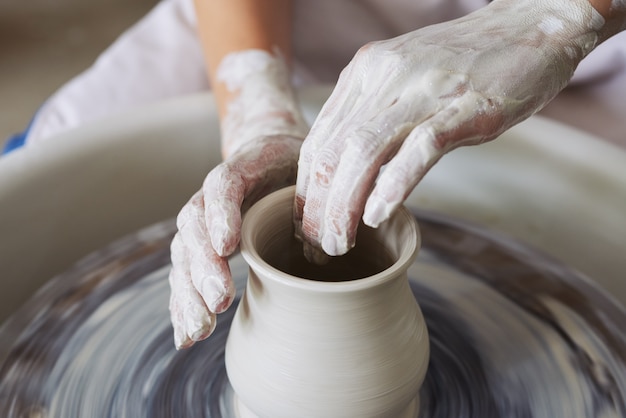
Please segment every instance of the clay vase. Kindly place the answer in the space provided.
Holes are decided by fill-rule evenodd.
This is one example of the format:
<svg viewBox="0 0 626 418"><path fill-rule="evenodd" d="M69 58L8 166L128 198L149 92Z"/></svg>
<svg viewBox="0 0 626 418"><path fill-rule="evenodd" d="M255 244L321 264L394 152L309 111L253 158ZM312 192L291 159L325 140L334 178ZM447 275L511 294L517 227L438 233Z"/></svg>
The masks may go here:
<svg viewBox="0 0 626 418"><path fill-rule="evenodd" d="M407 270L416 256L420 242L415 218L404 208L397 210L390 220L373 230L362 224L357 233L357 246L345 256L337 257L325 266L310 265L303 257L301 245L294 238L292 219L294 188L290 187L267 196L252 207L245 217L242 228L241 251L249 266L247 286L234 317L226 345L226 371L236 395L235 408L240 416L280 418L285 417L416 417L419 409L418 392L425 375L429 358L428 334L422 314L408 285Z"/></svg>

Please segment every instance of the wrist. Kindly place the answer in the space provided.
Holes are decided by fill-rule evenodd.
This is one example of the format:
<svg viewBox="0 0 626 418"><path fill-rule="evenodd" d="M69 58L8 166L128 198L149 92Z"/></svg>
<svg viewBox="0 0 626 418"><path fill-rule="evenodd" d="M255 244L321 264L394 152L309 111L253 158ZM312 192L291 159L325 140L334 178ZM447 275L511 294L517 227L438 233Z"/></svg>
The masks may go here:
<svg viewBox="0 0 626 418"><path fill-rule="evenodd" d="M273 53L258 48L228 54L217 68L216 81L224 91L225 96L220 101L225 104L221 120L223 157L228 157L248 143L260 137L279 135L285 135L303 138L308 130L295 96L287 63L278 50Z"/></svg>
<svg viewBox="0 0 626 418"><path fill-rule="evenodd" d="M626 0L588 0L589 4L604 18L605 24L600 32L601 41L605 40L619 32L626 30Z"/></svg>
<svg viewBox="0 0 626 418"><path fill-rule="evenodd" d="M605 20L609 18L610 9L611 5L611 0L588 0L591 6L601 15L602 15Z"/></svg>
<svg viewBox="0 0 626 418"><path fill-rule="evenodd" d="M626 10L626 1L622 0L588 0L592 7L599 13L607 20L609 20L616 15L620 13L624 13Z"/></svg>

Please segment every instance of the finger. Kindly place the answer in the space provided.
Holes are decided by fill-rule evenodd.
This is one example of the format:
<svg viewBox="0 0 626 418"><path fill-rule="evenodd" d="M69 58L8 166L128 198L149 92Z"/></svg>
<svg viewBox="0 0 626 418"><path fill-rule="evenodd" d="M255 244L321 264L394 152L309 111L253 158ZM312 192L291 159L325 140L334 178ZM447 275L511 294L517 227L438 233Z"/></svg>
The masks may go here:
<svg viewBox="0 0 626 418"><path fill-rule="evenodd" d="M217 313L223 313L231 304L235 295L235 289L233 284L230 270L228 264L227 258L219 256L213 249L211 245L207 245L200 251L196 251L190 258L190 265L189 267L191 279L194 287L200 295L210 312Z"/></svg>
<svg viewBox="0 0 626 418"><path fill-rule="evenodd" d="M206 224L213 247L218 255L225 257L233 253L239 244L242 212L258 199L275 190L294 183L296 175L296 163L302 142L300 138L279 135L267 137L254 144L254 149L245 150L233 156L229 162L221 164L209 173L203 185Z"/></svg>
<svg viewBox="0 0 626 418"><path fill-rule="evenodd" d="M170 302L169 306L174 333L175 344L178 349L189 347L195 342L208 337L213 331L215 327L215 315L210 312L192 284L189 269L189 256L179 234L175 235L171 245L172 265L169 276L169 280L171 291Z"/></svg>
<svg viewBox="0 0 626 418"><path fill-rule="evenodd" d="M381 167L394 155L400 144L413 127L415 118L410 108L403 104L397 104L389 107L347 137L334 171L329 170L330 184L324 189L319 188L320 181L312 183L304 210L303 231L310 238L318 239L325 253L332 255L342 255L354 246L358 224L364 208L366 200L372 188ZM320 230L317 236L307 230L312 225L319 226ZM316 174L316 180L320 179L319 168ZM309 218L315 221L310 223ZM315 204L310 206L310 201Z"/></svg>
<svg viewBox="0 0 626 418"><path fill-rule="evenodd" d="M221 313L230 305L234 297L235 290L233 285L230 271L226 258L219 256L215 251L209 237L207 228L204 222L204 208L202 204L202 194L195 194L189 204L185 206L179 215L179 219L185 217L186 222L179 222L179 230L178 234L188 254L187 266L192 284L203 300L210 312L215 313Z"/></svg>
<svg viewBox="0 0 626 418"><path fill-rule="evenodd" d="M268 137L263 140L259 152L254 154L251 159L243 164L237 164L245 167L242 171L248 189L240 212L244 212L261 198L274 191L294 184L296 180L297 162L303 141L301 137L285 136L281 135Z"/></svg>
<svg viewBox="0 0 626 418"><path fill-rule="evenodd" d="M216 253L224 257L233 253L238 245L241 225L241 207L246 191L246 185L240 174L235 172L226 164L221 164L212 170L206 178L203 184L203 201L201 202L203 210L203 219L207 226L207 237Z"/></svg>
<svg viewBox="0 0 626 418"><path fill-rule="evenodd" d="M295 231L296 236L300 239L305 240L301 232L302 226L303 211L310 180L309 176L314 153L314 140L310 133L302 145L298 162L296 181L296 187L294 203L293 216Z"/></svg>
<svg viewBox="0 0 626 418"><path fill-rule="evenodd" d="M346 146L345 137L354 134L346 132L349 126L360 125L360 121L367 117L363 112L359 112L360 106L355 106L340 123L328 122L323 119L318 120L324 127L319 129L313 129L303 144L299 162L294 209L294 220L296 224L296 236L320 249L325 225L326 200L335 176L335 172L343 156L343 152ZM326 128L334 123L335 127L334 132L327 132Z"/></svg>
<svg viewBox="0 0 626 418"><path fill-rule="evenodd" d="M309 190L310 174L313 153L310 148L311 141L307 143L305 139L300 151L300 158L298 164L298 173L296 179L296 188L293 213L293 218L295 234L296 238L303 242L304 248L304 253L307 260L319 265L324 265L330 261L328 255L323 252L318 245L311 244L317 242L315 233L320 227L317 223L317 219L313 220L310 216L307 221L306 228L303 224L304 208L307 194ZM315 205L314 199L310 199L308 203L309 209Z"/></svg>
<svg viewBox="0 0 626 418"><path fill-rule="evenodd" d="M464 97L453 101L448 107L415 127L407 137L397 154L387 165L377 181L376 186L367 200L363 216L364 223L372 227L376 227L386 220L397 207L401 205L414 188L432 166L448 151L461 145L480 142L485 138L486 132L483 128L490 125L491 116L485 116L484 112L477 115L475 100ZM482 125L480 121L488 122Z"/></svg>
<svg viewBox="0 0 626 418"><path fill-rule="evenodd" d="M318 151L328 142L335 138L346 120L352 119L348 115L357 108L356 104L361 96L362 89L354 70L354 66L351 62L340 74L336 87L322 107L305 140L302 145L298 162L294 211L294 218L296 225L296 233L300 232L304 205L308 191L311 174L311 166Z"/></svg>
<svg viewBox="0 0 626 418"><path fill-rule="evenodd" d="M228 265L227 258L219 256L213 249L212 245L206 245L191 254L189 269L192 283L194 287L200 295L210 312L217 313L222 313L228 308L234 299L235 291L232 281L231 273ZM188 232L184 230L180 232L184 234Z"/></svg>
<svg viewBox="0 0 626 418"><path fill-rule="evenodd" d="M309 175L310 177L308 184L305 204L303 208L302 218L300 226L302 238L306 241L320 248L322 236L326 219L324 217L326 205L326 198L328 194L335 175L335 171L339 164L341 152L343 148L343 143L339 141L330 142L324 147L317 151L311 166Z"/></svg>

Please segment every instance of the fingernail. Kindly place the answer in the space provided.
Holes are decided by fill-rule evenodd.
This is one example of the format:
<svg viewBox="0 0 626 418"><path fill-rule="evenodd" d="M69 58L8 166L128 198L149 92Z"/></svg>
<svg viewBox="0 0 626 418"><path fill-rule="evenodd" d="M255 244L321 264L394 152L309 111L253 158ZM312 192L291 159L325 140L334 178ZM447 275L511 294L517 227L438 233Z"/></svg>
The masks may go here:
<svg viewBox="0 0 626 418"><path fill-rule="evenodd" d="M338 256L343 255L349 251L352 247L351 243L349 243L346 237L327 232L324 235L322 239L322 248L327 255L334 256Z"/></svg>
<svg viewBox="0 0 626 418"><path fill-rule="evenodd" d="M234 298L233 297L229 295L225 295L214 303L215 307L214 306L213 312L217 314L223 313L225 311L229 308Z"/></svg>
<svg viewBox="0 0 626 418"><path fill-rule="evenodd" d="M363 216L363 222L367 225L371 227L376 228L389 217L395 206L391 204L377 196L370 196L366 204Z"/></svg>
<svg viewBox="0 0 626 418"><path fill-rule="evenodd" d="M199 341L204 339L204 338L208 337L207 333L208 334L206 329L197 329L191 336L191 340L195 341Z"/></svg>
<svg viewBox="0 0 626 418"><path fill-rule="evenodd" d="M210 313L221 313L229 306L235 294L235 289L233 286L229 285L230 279L212 274L201 277L200 286L202 286L196 290L198 290Z"/></svg>
<svg viewBox="0 0 626 418"><path fill-rule="evenodd" d="M211 321L207 324L203 324L203 326L199 327L193 332L192 333L190 339L193 341L200 341L205 339L212 334L213 331L215 327L215 321Z"/></svg>
<svg viewBox="0 0 626 418"><path fill-rule="evenodd" d="M209 310L217 314L222 313L229 307L232 302L234 298L234 292L229 290L225 290L216 297L214 297L212 301L208 305Z"/></svg>
<svg viewBox="0 0 626 418"><path fill-rule="evenodd" d="M179 350L185 349L193 344L193 342L188 339L182 332L175 328L174 331L174 341L176 349Z"/></svg>
<svg viewBox="0 0 626 418"><path fill-rule="evenodd" d="M211 244L218 255L222 257L228 256L229 246L228 238L230 233L229 225L214 222L211 226L210 231Z"/></svg>
<svg viewBox="0 0 626 418"><path fill-rule="evenodd" d="M216 321L214 317L206 312L187 312L187 319L188 321L186 327L187 333L192 341L199 341L208 337L214 330Z"/></svg>

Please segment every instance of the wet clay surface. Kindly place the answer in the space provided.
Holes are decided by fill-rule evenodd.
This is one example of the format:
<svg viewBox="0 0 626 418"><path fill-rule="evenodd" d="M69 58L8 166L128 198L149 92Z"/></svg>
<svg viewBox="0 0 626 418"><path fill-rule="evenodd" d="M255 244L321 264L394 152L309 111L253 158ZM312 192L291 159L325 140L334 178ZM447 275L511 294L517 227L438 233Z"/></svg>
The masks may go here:
<svg viewBox="0 0 626 418"><path fill-rule="evenodd" d="M519 244L476 227L434 214L415 212L422 232L422 251L409 271L410 285L427 322L431 344L431 359L421 394L421 417L626 417L626 312L596 286L573 271ZM54 279L0 328L0 410L7 417L172 417L233 417L232 392L224 370L224 345L235 308L219 316L216 332L207 340L179 353L174 348L168 309L169 244L175 229L172 222L162 223L126 238L80 261L74 268ZM230 262L240 295L246 281L247 267L238 254Z"/></svg>

